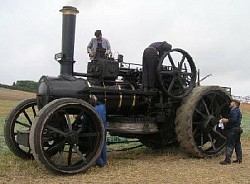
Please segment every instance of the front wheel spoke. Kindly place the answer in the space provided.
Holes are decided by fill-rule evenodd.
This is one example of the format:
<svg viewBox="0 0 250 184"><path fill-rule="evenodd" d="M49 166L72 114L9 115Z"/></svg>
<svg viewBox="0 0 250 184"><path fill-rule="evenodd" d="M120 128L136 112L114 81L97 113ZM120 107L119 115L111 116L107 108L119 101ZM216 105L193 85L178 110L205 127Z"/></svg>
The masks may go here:
<svg viewBox="0 0 250 184"><path fill-rule="evenodd" d="M67 141L64 140L58 143L54 144L53 143L50 147L49 145L49 148L46 150L47 154L51 155L49 154L56 152L57 151L59 151L57 152L62 151L63 147L64 149L65 143Z"/></svg>
<svg viewBox="0 0 250 184"><path fill-rule="evenodd" d="M96 133L81 133L80 132L79 137L96 137L100 134Z"/></svg>
<svg viewBox="0 0 250 184"><path fill-rule="evenodd" d="M68 134L64 132L51 126L47 125L46 128L60 134L64 136L65 138L67 135Z"/></svg>
<svg viewBox="0 0 250 184"><path fill-rule="evenodd" d="M202 147L204 143L203 133L201 133L201 145L200 143L201 147Z"/></svg>
<svg viewBox="0 0 250 184"><path fill-rule="evenodd" d="M69 148L68 159L68 165L71 165L72 155L72 150L73 148L71 144Z"/></svg>
<svg viewBox="0 0 250 184"><path fill-rule="evenodd" d="M18 124L19 124L30 129L31 126L27 124L20 122L16 120L15 123Z"/></svg>
<svg viewBox="0 0 250 184"><path fill-rule="evenodd" d="M80 134L81 130L82 132L83 127L80 127L77 131L78 134Z"/></svg>
<svg viewBox="0 0 250 184"><path fill-rule="evenodd" d="M83 152L80 152L80 151L74 144L73 148L76 152L78 154L79 158L85 162L87 161L86 157L81 153Z"/></svg>
<svg viewBox="0 0 250 184"><path fill-rule="evenodd" d="M30 125L32 125L32 122L29 116L25 110L23 112Z"/></svg>

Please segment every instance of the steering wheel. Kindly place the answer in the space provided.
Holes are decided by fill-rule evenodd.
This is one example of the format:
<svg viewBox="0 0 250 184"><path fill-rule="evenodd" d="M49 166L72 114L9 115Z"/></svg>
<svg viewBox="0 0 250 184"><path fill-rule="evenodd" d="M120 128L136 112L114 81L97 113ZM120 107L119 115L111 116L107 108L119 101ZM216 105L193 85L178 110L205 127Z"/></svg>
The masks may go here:
<svg viewBox="0 0 250 184"><path fill-rule="evenodd" d="M166 52L160 57L159 62L157 69L157 74L161 89L170 97L177 99L181 99L189 94L195 86L196 84L196 67L191 56L185 51L181 49L177 48L173 49L168 52Z"/></svg>

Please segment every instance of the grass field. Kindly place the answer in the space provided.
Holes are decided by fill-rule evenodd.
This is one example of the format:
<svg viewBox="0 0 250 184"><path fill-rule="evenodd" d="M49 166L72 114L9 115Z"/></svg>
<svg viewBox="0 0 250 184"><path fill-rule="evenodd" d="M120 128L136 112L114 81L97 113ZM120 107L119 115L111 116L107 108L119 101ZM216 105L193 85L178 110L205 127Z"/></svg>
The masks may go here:
<svg viewBox="0 0 250 184"><path fill-rule="evenodd" d="M6 90L0 88L0 174L0 184L3 183L145 183L143 184L152 183L205 183L250 183L250 177L249 173L250 167L250 105L242 104L241 109L243 113L243 120L242 122L244 130L242 138L243 148L243 163L224 166L218 164L224 157L223 155L209 159L199 159L190 157L177 148L157 152L143 147L121 152L116 151L108 152L108 163L105 167L101 168L94 166L90 168L87 172L69 176L58 176L51 173L42 167L34 160L29 161L25 161L14 156L5 145L3 137L3 131L4 119L12 107L23 99L30 97L34 97L34 94L25 93L17 91Z"/></svg>

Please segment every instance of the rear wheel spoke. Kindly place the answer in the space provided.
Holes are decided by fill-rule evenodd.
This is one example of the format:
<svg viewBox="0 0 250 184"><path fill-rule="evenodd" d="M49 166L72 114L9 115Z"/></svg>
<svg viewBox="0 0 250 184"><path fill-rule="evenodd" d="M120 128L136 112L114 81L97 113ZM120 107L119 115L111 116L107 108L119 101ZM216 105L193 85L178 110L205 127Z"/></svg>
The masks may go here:
<svg viewBox="0 0 250 184"><path fill-rule="evenodd" d="M205 108L207 115L210 115L210 113L208 109L207 105L204 99L202 99L202 102Z"/></svg>
<svg viewBox="0 0 250 184"><path fill-rule="evenodd" d="M221 133L215 130L214 132L218 135L225 140L226 140L226 136L225 136Z"/></svg>
<svg viewBox="0 0 250 184"><path fill-rule="evenodd" d="M212 137L210 133L208 133L208 136L212 146L215 151L216 149L216 148L213 141Z"/></svg>

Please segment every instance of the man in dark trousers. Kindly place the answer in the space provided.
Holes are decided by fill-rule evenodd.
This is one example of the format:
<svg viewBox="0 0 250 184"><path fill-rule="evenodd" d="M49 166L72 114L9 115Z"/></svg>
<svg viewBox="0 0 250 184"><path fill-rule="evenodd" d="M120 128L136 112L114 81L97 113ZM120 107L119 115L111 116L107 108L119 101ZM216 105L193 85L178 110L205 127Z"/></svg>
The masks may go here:
<svg viewBox="0 0 250 184"><path fill-rule="evenodd" d="M242 115L239 108L240 104L240 101L233 99L230 104L230 108L231 108L228 118L223 118L219 121L222 122L225 126L225 127L227 130L228 131L226 141L226 151L225 156L226 156L224 160L220 162L220 164L225 165L231 164L231 159L234 148L235 150L237 159L232 163L242 163L242 152L241 143L240 139L242 131L241 127L241 123Z"/></svg>
<svg viewBox="0 0 250 184"><path fill-rule="evenodd" d="M144 90L154 90L154 89L156 86L156 80L157 76L156 73L157 65L158 67L160 57L165 53L163 52L167 52L171 50L172 46L165 41L161 42L155 42L150 45L144 50L143 55L143 65L142 82Z"/></svg>

